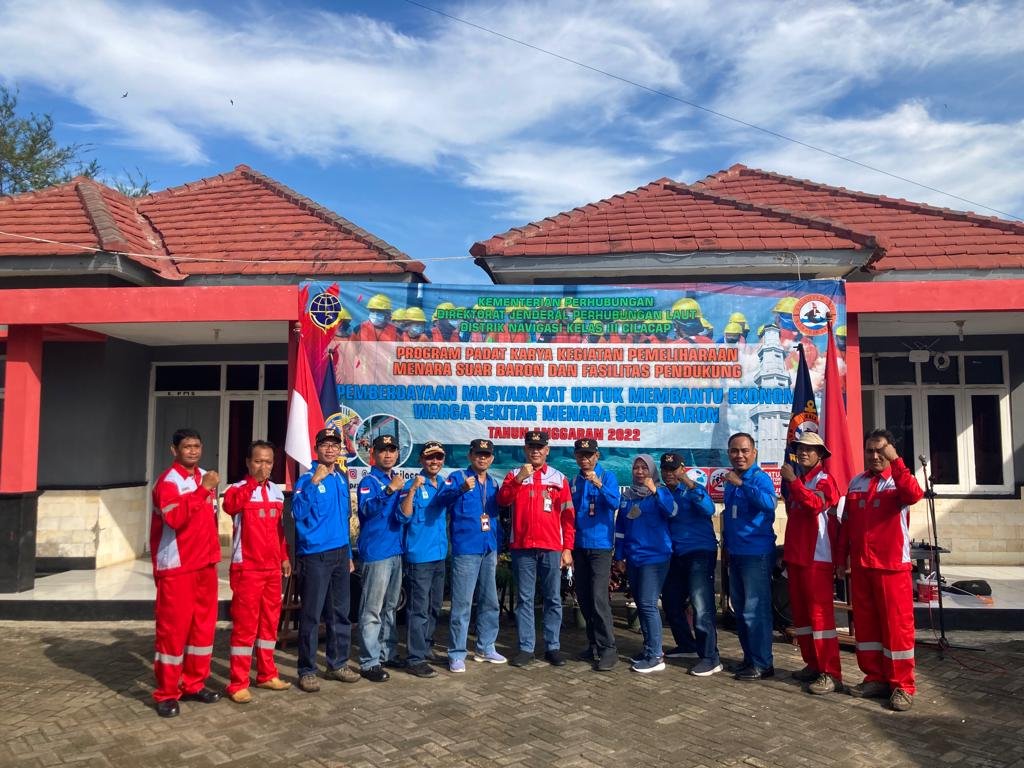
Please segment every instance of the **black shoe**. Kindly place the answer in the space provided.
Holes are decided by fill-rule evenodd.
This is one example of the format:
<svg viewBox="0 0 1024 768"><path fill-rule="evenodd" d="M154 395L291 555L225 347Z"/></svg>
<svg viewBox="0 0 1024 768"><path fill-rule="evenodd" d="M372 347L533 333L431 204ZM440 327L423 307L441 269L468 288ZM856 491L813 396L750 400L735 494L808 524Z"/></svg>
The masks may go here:
<svg viewBox="0 0 1024 768"><path fill-rule="evenodd" d="M427 652L425 660L429 663L447 665L449 660L447 653L442 653L432 650Z"/></svg>
<svg viewBox="0 0 1024 768"><path fill-rule="evenodd" d="M601 655L594 668L597 671L609 671L613 669L618 662L618 657L616 649L606 649Z"/></svg>
<svg viewBox="0 0 1024 768"><path fill-rule="evenodd" d="M410 674L420 678L430 678L437 677L438 673L425 661L417 663L408 665L407 664L406 671Z"/></svg>
<svg viewBox="0 0 1024 768"><path fill-rule="evenodd" d="M197 701L206 704L210 704L218 702L222 696L221 692L214 691L208 688L204 687L198 691L191 693L182 693L181 700L189 701Z"/></svg>
<svg viewBox="0 0 1024 768"><path fill-rule="evenodd" d="M751 666L739 671L734 675L734 679L744 681L755 681L773 677L775 673L774 667L770 667L761 669L756 667Z"/></svg>
<svg viewBox="0 0 1024 768"><path fill-rule="evenodd" d="M511 666L520 667L525 667L533 663L535 659L533 652L525 651L519 651L509 662Z"/></svg>
<svg viewBox="0 0 1024 768"><path fill-rule="evenodd" d="M593 648L588 647L577 654L575 658L578 661L590 663L594 663L596 659L596 655Z"/></svg>
<svg viewBox="0 0 1024 768"><path fill-rule="evenodd" d="M553 666L558 667L564 666L566 663L564 656L559 649L549 650L545 652L544 657L547 662Z"/></svg>
<svg viewBox="0 0 1024 768"><path fill-rule="evenodd" d="M157 714L161 717L166 718L177 717L180 713L180 708L177 700L170 699L172 700L164 700L157 702L156 709Z"/></svg>
<svg viewBox="0 0 1024 768"><path fill-rule="evenodd" d="M383 669L381 665L377 665L368 669L361 669L360 674L362 677L372 682L382 682L387 681L390 677L389 673Z"/></svg>
<svg viewBox="0 0 1024 768"><path fill-rule="evenodd" d="M394 659L389 659L383 662L383 666L390 669L405 669L408 665L407 660L396 656Z"/></svg>

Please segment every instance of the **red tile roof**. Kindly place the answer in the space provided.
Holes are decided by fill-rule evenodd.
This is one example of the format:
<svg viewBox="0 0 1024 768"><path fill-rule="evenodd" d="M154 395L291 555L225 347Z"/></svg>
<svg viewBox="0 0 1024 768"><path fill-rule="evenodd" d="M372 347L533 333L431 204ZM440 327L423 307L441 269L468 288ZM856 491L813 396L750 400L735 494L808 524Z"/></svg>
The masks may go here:
<svg viewBox="0 0 1024 768"><path fill-rule="evenodd" d="M870 270L1018 268L1024 266L1024 224L843 189L736 165L690 186L663 178L635 190L516 228L473 245L470 253L482 260L495 256L597 255L659 251L669 252L858 249L871 253Z"/></svg>
<svg viewBox="0 0 1024 768"><path fill-rule="evenodd" d="M96 182L81 177L61 186L0 200L0 231L39 238L31 240L0 234L0 256L82 255L85 249L123 254L167 279L182 280L191 275L381 275L422 274L425 267L392 246L309 199L242 164L228 173L134 199Z"/></svg>
<svg viewBox="0 0 1024 768"><path fill-rule="evenodd" d="M618 253L657 252L873 249L875 244L868 238L826 220L805 214L775 209L732 197L689 187L663 178L635 190L575 209L510 231L474 245L469 252L476 257L498 256L599 255Z"/></svg>
<svg viewBox="0 0 1024 768"><path fill-rule="evenodd" d="M723 194L776 208L783 208L826 219L875 238L880 246L869 268L875 271L896 270L950 270L1024 268L1024 224L1016 222L840 188L751 168L737 164L692 186L717 194Z"/></svg>

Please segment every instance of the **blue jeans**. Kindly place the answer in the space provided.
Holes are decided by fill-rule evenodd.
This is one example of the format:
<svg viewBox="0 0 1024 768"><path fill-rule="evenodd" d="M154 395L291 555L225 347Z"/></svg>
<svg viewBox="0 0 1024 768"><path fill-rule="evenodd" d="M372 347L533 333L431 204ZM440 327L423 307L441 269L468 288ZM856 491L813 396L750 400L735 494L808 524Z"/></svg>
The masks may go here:
<svg viewBox="0 0 1024 768"><path fill-rule="evenodd" d="M687 652L696 651L701 659L709 660L717 664L720 660L717 644L716 616L714 584L717 550L695 551L673 556L662 594L663 606L676 646ZM693 633L685 613L687 602L693 607Z"/></svg>
<svg viewBox="0 0 1024 768"><path fill-rule="evenodd" d="M644 642L643 655L648 660L660 659L663 655L662 640L662 622L658 602L669 568L670 560L634 566L627 562L629 583L637 606L637 612Z"/></svg>
<svg viewBox="0 0 1024 768"><path fill-rule="evenodd" d="M298 572L301 603L298 636L298 658L297 671L299 676L315 674L317 670L318 633L322 615L326 630L326 661L329 669L338 669L347 662L351 643L351 625L349 617L350 593L349 548L345 547L298 557Z"/></svg>
<svg viewBox="0 0 1024 768"><path fill-rule="evenodd" d="M434 634L442 606L445 578L445 560L417 563L405 563L409 587L407 647L409 664L424 662L433 644Z"/></svg>
<svg viewBox="0 0 1024 768"><path fill-rule="evenodd" d="M360 667L364 670L380 665L383 661L396 659L397 652L396 610L401 588L402 574L402 560L400 554L379 561L363 562L361 568L362 588L359 623L361 642Z"/></svg>
<svg viewBox="0 0 1024 768"><path fill-rule="evenodd" d="M475 589L477 594L476 609L476 650L482 654L494 651L499 627L499 607L496 584L497 551L492 551L483 555L469 554L452 556L451 611L448 656L450 660L464 660L467 654L467 637Z"/></svg>
<svg viewBox="0 0 1024 768"><path fill-rule="evenodd" d="M515 549L511 550L513 569L517 587L516 616L518 643L520 651L532 653L535 647L535 620L534 609L536 585L539 581L543 605L543 634L546 652L560 649L560 635L562 608L560 592L561 578L561 552L556 550L533 549Z"/></svg>
<svg viewBox="0 0 1024 768"><path fill-rule="evenodd" d="M743 665L764 669L773 667L772 640L773 629L771 595L772 590L771 577L775 554L751 555L737 555L729 554L729 584L730 598L737 623L737 632L744 656Z"/></svg>

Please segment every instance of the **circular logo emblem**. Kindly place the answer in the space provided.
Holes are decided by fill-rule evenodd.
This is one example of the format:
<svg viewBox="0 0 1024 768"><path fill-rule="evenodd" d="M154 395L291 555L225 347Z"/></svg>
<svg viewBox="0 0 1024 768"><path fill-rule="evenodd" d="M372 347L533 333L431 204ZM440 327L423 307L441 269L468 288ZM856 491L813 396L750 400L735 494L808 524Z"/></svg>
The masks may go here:
<svg viewBox="0 0 1024 768"><path fill-rule="evenodd" d="M721 501L724 497L724 487L726 482L725 477L731 468L717 468L711 472L708 484L708 492L714 500Z"/></svg>
<svg viewBox="0 0 1024 768"><path fill-rule="evenodd" d="M311 321L318 327L324 330L329 330L339 323L341 304L338 297L326 292L322 292L312 298L308 312Z"/></svg>
<svg viewBox="0 0 1024 768"><path fill-rule="evenodd" d="M827 332L827 321L830 315L834 321L836 317L836 307L831 298L821 294L811 294L801 297L794 306L792 314L794 323L799 331L805 335L810 336L822 335Z"/></svg>
<svg viewBox="0 0 1024 768"><path fill-rule="evenodd" d="M698 467L692 467L687 470L687 476L698 485L706 488L708 483L708 477L706 472L702 469Z"/></svg>

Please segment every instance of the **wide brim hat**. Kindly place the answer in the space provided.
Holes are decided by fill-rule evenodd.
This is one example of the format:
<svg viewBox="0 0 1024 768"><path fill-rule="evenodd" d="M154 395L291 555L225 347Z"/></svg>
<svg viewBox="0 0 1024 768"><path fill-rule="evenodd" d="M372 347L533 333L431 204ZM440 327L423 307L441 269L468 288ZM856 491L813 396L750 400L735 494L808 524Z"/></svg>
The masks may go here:
<svg viewBox="0 0 1024 768"><path fill-rule="evenodd" d="M807 431L793 440L794 445L798 444L812 446L819 448L823 454L823 458L827 458L831 456L831 452L829 451L820 435L815 432Z"/></svg>

